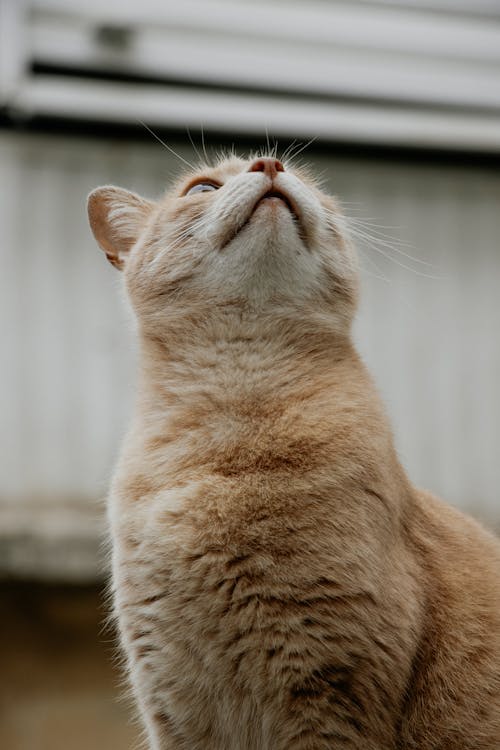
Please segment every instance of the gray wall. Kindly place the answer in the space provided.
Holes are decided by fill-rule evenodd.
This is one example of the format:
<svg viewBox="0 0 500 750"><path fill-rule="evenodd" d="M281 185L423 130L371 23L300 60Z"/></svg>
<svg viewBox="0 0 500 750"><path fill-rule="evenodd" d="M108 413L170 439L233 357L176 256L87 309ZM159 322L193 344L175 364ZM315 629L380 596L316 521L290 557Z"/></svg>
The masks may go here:
<svg viewBox="0 0 500 750"><path fill-rule="evenodd" d="M102 564L97 542L102 534L102 501L133 398L134 362L132 325L120 289L120 277L96 248L86 224L85 196L95 185L112 182L154 197L178 171L179 163L157 143L143 144L54 136L19 135L0 133L0 242L2 266L0 277L2 384L0 391L0 568L19 573L92 578ZM326 174L328 187L345 201L348 215L372 221L378 241L360 243L364 296L356 330L360 350L375 375L393 420L399 452L412 480L500 528L500 350L498 332L500 321L500 175L485 169L382 163L360 159L305 157ZM194 155L181 145L180 152L189 159Z"/></svg>

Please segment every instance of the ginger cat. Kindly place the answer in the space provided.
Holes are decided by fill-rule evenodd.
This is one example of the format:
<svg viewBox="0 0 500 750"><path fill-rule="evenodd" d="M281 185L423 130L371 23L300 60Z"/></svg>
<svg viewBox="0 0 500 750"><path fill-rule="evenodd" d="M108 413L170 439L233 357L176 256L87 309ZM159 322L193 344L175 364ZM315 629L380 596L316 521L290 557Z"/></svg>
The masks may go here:
<svg viewBox="0 0 500 750"><path fill-rule="evenodd" d="M110 261L121 269L139 325L141 356L138 403L110 492L109 515L113 545L113 601L133 687L152 750L500 750L500 543L468 517L410 485L394 449L391 430L372 382L349 337L359 287L357 265L334 199L321 192L313 180L271 156L246 160L233 157L189 175L156 204L116 187L99 187L89 197L89 216L94 235Z"/></svg>

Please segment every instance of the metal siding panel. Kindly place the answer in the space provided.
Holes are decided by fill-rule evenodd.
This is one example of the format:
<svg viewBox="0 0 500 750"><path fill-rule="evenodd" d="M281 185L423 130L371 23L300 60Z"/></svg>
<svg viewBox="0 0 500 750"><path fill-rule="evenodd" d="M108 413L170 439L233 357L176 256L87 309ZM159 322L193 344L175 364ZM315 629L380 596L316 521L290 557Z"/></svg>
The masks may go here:
<svg viewBox="0 0 500 750"><path fill-rule="evenodd" d="M0 241L3 269L0 286L4 386L0 391L4 467L0 481L0 514L10 508L10 522L15 529L14 505L34 539L46 521L44 533L51 534L57 507L67 513L56 544L78 532L71 526L86 513L95 519L133 402L135 363L131 313L123 303L120 276L105 261L87 230L85 196L95 185L114 182L154 197L179 168L175 158L159 147L123 142L2 134L0 138L2 192L5 198L0 207ZM368 246L361 248L363 299L355 330L361 351L379 385L394 425L398 450L413 480L494 524L500 524L499 493L500 396L499 297L500 177L488 170L428 167L324 158L319 166L327 171L330 187L345 200L351 215L373 217L373 223L394 228L379 230L411 245L410 253L433 264L426 267L382 247L391 260ZM90 523L84 528L87 536L98 533ZM187 149L181 155L193 158Z"/></svg>

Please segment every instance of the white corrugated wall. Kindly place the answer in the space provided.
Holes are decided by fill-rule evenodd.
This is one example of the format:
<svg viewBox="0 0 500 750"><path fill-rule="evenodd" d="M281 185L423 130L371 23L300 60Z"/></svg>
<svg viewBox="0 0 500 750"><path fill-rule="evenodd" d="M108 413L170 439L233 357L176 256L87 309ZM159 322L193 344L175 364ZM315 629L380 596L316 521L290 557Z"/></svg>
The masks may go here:
<svg viewBox="0 0 500 750"><path fill-rule="evenodd" d="M101 503L134 395L133 336L117 273L97 250L86 224L85 195L97 184L113 182L154 197L177 171L179 162L154 141L151 145L76 137L21 135L0 133L0 286L2 377L0 392L1 447L0 514L0 567L32 569L35 565L92 575L95 567L95 540L99 534ZM500 527L500 175L485 168L386 163L352 158L310 158L327 176L328 187L346 202L348 214L373 220L379 233L397 240L400 253L383 246L362 248L364 295L357 327L359 346L379 384L394 424L399 452L414 481L435 491L451 502ZM405 252L431 265L410 261Z"/></svg>

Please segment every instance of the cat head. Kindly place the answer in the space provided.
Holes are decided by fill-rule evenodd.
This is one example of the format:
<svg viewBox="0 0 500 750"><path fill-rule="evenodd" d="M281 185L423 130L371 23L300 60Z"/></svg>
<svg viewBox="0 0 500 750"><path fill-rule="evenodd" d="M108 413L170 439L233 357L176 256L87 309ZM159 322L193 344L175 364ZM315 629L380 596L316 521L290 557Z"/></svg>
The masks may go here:
<svg viewBox="0 0 500 750"><path fill-rule="evenodd" d="M334 199L320 190L315 180L272 156L246 160L234 157L222 160L216 166L203 168L184 177L156 203L120 188L107 186L95 189L88 198L89 219L95 238L111 263L124 272L127 288L134 308L143 327L153 322L156 328L176 315L197 313L209 315L224 309L247 309L267 314L282 310L326 315L337 329L347 333L356 307L358 276L355 254L341 230L342 216Z"/></svg>

